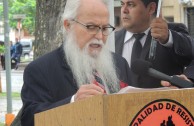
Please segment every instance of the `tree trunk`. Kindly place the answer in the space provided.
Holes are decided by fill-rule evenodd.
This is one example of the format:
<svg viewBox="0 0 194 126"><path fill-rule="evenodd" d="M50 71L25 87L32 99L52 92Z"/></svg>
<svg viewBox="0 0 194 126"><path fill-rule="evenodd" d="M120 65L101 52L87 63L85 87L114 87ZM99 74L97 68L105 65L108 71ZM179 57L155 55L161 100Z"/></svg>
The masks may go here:
<svg viewBox="0 0 194 126"><path fill-rule="evenodd" d="M63 38L63 31L62 14L63 14L66 3L66 0L37 0L36 5L36 20L35 33L34 52L34 59L35 59L56 48L61 45Z"/></svg>

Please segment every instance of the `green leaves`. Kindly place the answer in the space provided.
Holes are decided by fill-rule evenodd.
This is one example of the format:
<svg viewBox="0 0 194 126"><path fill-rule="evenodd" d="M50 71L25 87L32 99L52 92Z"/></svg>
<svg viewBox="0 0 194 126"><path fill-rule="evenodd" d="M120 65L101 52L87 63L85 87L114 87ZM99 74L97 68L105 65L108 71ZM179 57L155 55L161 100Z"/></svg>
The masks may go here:
<svg viewBox="0 0 194 126"><path fill-rule="evenodd" d="M10 26L10 27L15 28L17 28L17 20L15 19L13 19L13 15L16 14L24 14L26 15L25 19L23 19L21 20L22 26L22 28L27 30L29 33L33 34L33 33L35 29L35 23L36 7L36 0L10 0L11 4L10 2L9 12Z"/></svg>
<svg viewBox="0 0 194 126"><path fill-rule="evenodd" d="M5 52L5 48L4 45L0 45L0 53L4 53Z"/></svg>
<svg viewBox="0 0 194 126"><path fill-rule="evenodd" d="M3 6L4 5L0 6L0 20L3 19Z"/></svg>

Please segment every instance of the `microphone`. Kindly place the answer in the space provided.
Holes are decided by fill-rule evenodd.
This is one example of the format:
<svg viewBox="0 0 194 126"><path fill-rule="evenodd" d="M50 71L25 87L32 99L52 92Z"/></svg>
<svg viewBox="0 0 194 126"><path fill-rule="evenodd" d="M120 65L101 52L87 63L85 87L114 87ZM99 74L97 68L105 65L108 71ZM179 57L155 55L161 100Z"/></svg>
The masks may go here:
<svg viewBox="0 0 194 126"><path fill-rule="evenodd" d="M171 84L180 88L189 88L194 86L194 84L193 83L182 79L175 75L171 76L167 75L152 68L151 69L152 65L150 62L143 60L139 60L139 59L135 61L131 64L131 70L135 73L139 75L148 75L158 79L167 81L171 83Z"/></svg>

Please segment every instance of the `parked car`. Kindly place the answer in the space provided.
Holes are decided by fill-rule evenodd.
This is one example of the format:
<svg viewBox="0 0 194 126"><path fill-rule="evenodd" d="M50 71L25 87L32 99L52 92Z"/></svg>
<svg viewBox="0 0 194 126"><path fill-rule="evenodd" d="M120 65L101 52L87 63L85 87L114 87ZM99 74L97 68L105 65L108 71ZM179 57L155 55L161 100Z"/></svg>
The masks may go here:
<svg viewBox="0 0 194 126"><path fill-rule="evenodd" d="M23 48L22 56L26 57L24 58L29 58L30 55L32 51L32 40L30 39L21 39L20 42Z"/></svg>

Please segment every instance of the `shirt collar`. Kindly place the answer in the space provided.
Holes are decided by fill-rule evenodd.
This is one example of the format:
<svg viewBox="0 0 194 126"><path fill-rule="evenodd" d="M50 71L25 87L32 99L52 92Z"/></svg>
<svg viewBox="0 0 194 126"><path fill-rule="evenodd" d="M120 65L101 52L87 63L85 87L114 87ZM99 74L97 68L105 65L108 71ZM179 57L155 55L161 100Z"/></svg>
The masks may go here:
<svg viewBox="0 0 194 126"><path fill-rule="evenodd" d="M126 30L124 42L125 43L132 38L132 37L134 33L127 31ZM148 29L144 31L145 35L147 36L150 30L150 28L148 28Z"/></svg>
<svg viewBox="0 0 194 126"><path fill-rule="evenodd" d="M132 32L126 31L125 36L124 43L125 43L132 38L133 34Z"/></svg>

